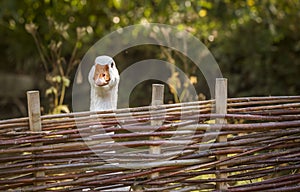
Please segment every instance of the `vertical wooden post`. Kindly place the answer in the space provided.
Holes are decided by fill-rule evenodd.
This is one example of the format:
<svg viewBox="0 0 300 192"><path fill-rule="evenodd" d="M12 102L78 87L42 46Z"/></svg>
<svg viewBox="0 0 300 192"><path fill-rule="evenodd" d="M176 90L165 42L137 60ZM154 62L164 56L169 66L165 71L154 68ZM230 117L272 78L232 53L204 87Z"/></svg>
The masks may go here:
<svg viewBox="0 0 300 192"><path fill-rule="evenodd" d="M225 78L218 78L216 79L215 96L215 100L216 114L220 114L224 115L227 114L227 79ZM226 191L227 189L227 187L226 182L219 182L216 184L217 190ZM227 142L227 135L221 135L217 137L217 142ZM217 118L216 120L216 124L220 124L220 125L228 123L227 122L224 116L223 118ZM224 179L227 178L227 173L219 173L215 176L220 179ZM217 158L218 160L222 160L227 158L227 155L218 155ZM218 166L217 169L225 169L228 167L226 166ZM222 128L221 126L220 129Z"/></svg>
<svg viewBox="0 0 300 192"><path fill-rule="evenodd" d="M164 96L164 85L162 84L153 84L152 87L152 100L151 105L154 106L161 105L163 104ZM161 154L161 147L159 146L150 146L150 154ZM162 125L163 122L160 120L151 120L151 125L156 126L158 126ZM161 137L152 136L151 135L150 140L159 140L160 138ZM156 173L151 174L151 178L154 178L159 176L159 174L158 172Z"/></svg>
<svg viewBox="0 0 300 192"><path fill-rule="evenodd" d="M39 91L28 91L27 94L28 107L28 111L29 121L30 131L34 132L38 132L42 131L41 120L40 101L39 95ZM46 174L42 171L37 171L39 172L35 172L35 177L44 177L45 175ZM42 143L35 143L31 145L37 147L39 146L42 146ZM37 185L42 185L45 183L40 182L38 183L34 183Z"/></svg>

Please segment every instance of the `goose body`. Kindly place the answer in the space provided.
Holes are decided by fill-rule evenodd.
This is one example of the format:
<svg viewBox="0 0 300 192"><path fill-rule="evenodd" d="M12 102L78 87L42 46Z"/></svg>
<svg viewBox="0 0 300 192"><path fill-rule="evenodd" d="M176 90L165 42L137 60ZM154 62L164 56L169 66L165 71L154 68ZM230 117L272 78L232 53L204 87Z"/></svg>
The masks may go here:
<svg viewBox="0 0 300 192"><path fill-rule="evenodd" d="M118 89L119 82L120 78L118 70L114 61L111 57L103 55L105 56L100 56L96 58L94 64L91 69L89 73L88 79L90 84L91 89L90 96L90 111L98 111L113 110L117 109ZM106 192L119 191L129 191L130 187L126 186L108 190L102 190ZM115 151L108 151L105 153L115 153ZM114 132L107 132L108 135L114 134ZM115 141L111 141L105 143L112 143ZM114 163L115 167L118 163Z"/></svg>
<svg viewBox="0 0 300 192"><path fill-rule="evenodd" d="M90 111L94 111L113 110L117 108L118 88L120 78L118 70L114 61L111 57L107 56L100 56L95 59L94 64L91 69L88 77L91 89L90 100Z"/></svg>

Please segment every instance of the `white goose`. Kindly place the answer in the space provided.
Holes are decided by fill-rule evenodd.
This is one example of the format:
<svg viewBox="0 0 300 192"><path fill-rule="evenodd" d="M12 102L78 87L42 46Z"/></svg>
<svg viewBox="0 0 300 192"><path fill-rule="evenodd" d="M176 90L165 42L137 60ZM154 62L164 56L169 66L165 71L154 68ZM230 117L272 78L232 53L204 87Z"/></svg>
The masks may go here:
<svg viewBox="0 0 300 192"><path fill-rule="evenodd" d="M90 111L94 111L113 110L117 108L118 88L120 78L118 70L114 61L111 57L107 56L100 56L95 59L95 62L90 71L88 77L91 89Z"/></svg>
<svg viewBox="0 0 300 192"><path fill-rule="evenodd" d="M114 61L111 57L103 55L104 56L98 56L95 60L94 64L91 69L89 73L88 79L90 84L91 89L90 100L90 111L96 111L113 110L117 109L118 89L119 82L120 78L118 70ZM102 190L106 192L119 191L129 191L131 187L120 187L115 189L107 190ZM109 151L106 153L115 153L115 151ZM114 132L110 132L106 134L114 134ZM115 141L111 141L107 143L112 143ZM117 165L118 163L114 164Z"/></svg>

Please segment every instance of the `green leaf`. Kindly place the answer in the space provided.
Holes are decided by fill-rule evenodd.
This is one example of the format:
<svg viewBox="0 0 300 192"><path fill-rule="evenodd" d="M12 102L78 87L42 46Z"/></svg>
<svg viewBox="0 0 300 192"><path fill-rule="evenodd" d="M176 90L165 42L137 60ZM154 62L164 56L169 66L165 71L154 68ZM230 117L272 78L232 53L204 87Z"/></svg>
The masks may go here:
<svg viewBox="0 0 300 192"><path fill-rule="evenodd" d="M46 89L45 93L46 95L47 96L51 94L57 95L57 89L55 87L51 86L50 88Z"/></svg>
<svg viewBox="0 0 300 192"><path fill-rule="evenodd" d="M120 9L121 8L121 4L122 4L121 0L113 0L113 4L116 9Z"/></svg>
<svg viewBox="0 0 300 192"><path fill-rule="evenodd" d="M53 114L66 113L70 113L70 111L67 105L59 105L55 107L53 111Z"/></svg>
<svg viewBox="0 0 300 192"><path fill-rule="evenodd" d="M62 79L61 76L57 75L59 76L56 76L52 78L52 82L61 83Z"/></svg>
<svg viewBox="0 0 300 192"><path fill-rule="evenodd" d="M66 76L62 77L63 84L65 87L69 87L70 83L70 80L66 77L64 77Z"/></svg>

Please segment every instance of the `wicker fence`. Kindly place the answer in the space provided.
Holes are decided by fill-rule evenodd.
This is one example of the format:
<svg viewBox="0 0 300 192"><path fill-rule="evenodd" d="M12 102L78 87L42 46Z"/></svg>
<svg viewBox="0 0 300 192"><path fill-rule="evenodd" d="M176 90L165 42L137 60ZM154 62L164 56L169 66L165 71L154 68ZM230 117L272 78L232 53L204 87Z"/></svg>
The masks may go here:
<svg viewBox="0 0 300 192"><path fill-rule="evenodd" d="M153 106L124 109L94 113L87 112L53 115L39 116L39 103L32 92L28 94L29 112L29 117L0 121L0 191L111 191L120 187L127 187L134 191L267 191L300 191L300 96L260 97L238 98L226 98L226 81L221 81L216 87L216 99L203 101L176 104L160 105L160 102L152 102ZM152 97L156 101L161 92L157 95Z"/></svg>

